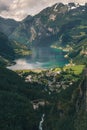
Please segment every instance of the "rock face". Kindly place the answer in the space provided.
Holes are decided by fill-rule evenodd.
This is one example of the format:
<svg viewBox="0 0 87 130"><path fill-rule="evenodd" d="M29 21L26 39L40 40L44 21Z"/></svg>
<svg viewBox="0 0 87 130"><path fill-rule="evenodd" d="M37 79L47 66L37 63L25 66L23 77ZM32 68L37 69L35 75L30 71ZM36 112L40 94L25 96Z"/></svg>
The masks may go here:
<svg viewBox="0 0 87 130"><path fill-rule="evenodd" d="M86 20L87 22L87 8L86 4L82 6L78 4L72 3L68 3L70 4L65 5L61 3L57 3L51 7L49 7L43 10L38 14L32 17L33 16L28 16L22 21L21 22L16 28L10 36L10 38L17 40L19 42L21 42L27 44L38 45L46 45L46 46L51 44L56 41L60 44L64 46L65 44L66 46L66 42L70 44L72 44L73 43L71 42L76 40L75 36L77 35L77 40L80 36L78 32L82 32L81 27L82 25L85 29L85 33L87 33L87 27L86 29L85 26L87 26Z"/></svg>
<svg viewBox="0 0 87 130"><path fill-rule="evenodd" d="M62 3L56 3L56 4L43 10L38 14L34 16L30 16L30 15L20 22L15 21L11 19L5 19L0 17L0 30L6 34L11 40L28 45L28 47L35 46L35 47L40 46L44 46L49 47L47 46L54 45L59 46L67 48L73 48L74 52L71 52L70 57L75 57L79 54L80 57L84 57L81 59L85 59L85 55L87 51L87 10L87 2L85 5L81 5L73 3L64 4ZM84 50L85 53L80 53L82 52L82 48L86 48Z"/></svg>

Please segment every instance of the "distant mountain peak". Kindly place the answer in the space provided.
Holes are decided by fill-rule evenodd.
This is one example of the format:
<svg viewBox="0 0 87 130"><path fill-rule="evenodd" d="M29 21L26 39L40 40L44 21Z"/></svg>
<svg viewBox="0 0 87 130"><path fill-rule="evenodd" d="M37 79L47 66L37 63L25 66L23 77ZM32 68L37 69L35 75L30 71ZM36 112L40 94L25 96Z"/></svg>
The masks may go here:
<svg viewBox="0 0 87 130"><path fill-rule="evenodd" d="M79 6L79 3L78 3L71 2L67 4L72 7L76 7Z"/></svg>
<svg viewBox="0 0 87 130"><path fill-rule="evenodd" d="M68 9L71 10L79 7L80 6L79 3L78 3L70 2L72 3L68 3Z"/></svg>
<svg viewBox="0 0 87 130"><path fill-rule="evenodd" d="M64 6L64 4L62 3L57 3L52 7L54 7L54 11L58 11L58 8L60 8Z"/></svg>

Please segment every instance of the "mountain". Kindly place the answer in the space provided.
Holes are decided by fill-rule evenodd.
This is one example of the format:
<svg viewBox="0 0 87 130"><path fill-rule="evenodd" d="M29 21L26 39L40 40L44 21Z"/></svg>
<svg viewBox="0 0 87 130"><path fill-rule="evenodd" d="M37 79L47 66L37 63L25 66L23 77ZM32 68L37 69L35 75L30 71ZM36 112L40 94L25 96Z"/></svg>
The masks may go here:
<svg viewBox="0 0 87 130"><path fill-rule="evenodd" d="M2 67L0 67L0 123L0 129L5 130L30 130L38 130L39 116L37 118L37 115L33 108L29 97L31 94L34 91L30 89L31 87L34 88L34 85L30 84L26 84L23 79L19 77L16 73ZM28 94L27 95L27 90L28 92Z"/></svg>
<svg viewBox="0 0 87 130"><path fill-rule="evenodd" d="M31 53L31 51L24 45L15 41L13 41L9 40L9 39L4 33L0 32L0 65L6 65L11 63L15 58L27 55L30 55Z"/></svg>
<svg viewBox="0 0 87 130"><path fill-rule="evenodd" d="M7 64L14 59L15 55L14 51L11 45L11 43L6 35L1 32L0 33L0 65L4 65Z"/></svg>
<svg viewBox="0 0 87 130"><path fill-rule="evenodd" d="M87 64L87 37L82 37L78 42L78 44L76 45L74 45L73 49L70 53L69 51L69 57L72 58L75 63L80 64Z"/></svg>
<svg viewBox="0 0 87 130"><path fill-rule="evenodd" d="M34 47L41 46L51 47L53 46L57 48L61 47L63 49L70 50L67 53L68 58L73 59L77 63L87 63L87 4L83 5L72 3L66 5L59 3L45 9L35 16L28 16L22 21L18 23L16 21L9 19L0 18L1 20L0 28L2 32L0 32L0 130L37 130L43 127L43 129L48 130L59 130L57 129L66 130L87 130L87 112L85 107L87 102L85 97L86 93L86 84L87 80L86 73L87 69L85 69L82 74L83 67L79 66L74 66L61 68L57 68L49 70L44 70L40 72L36 72L29 70L21 70L14 72L8 69L1 67L2 66L9 64L16 58L27 55L32 54L28 47L36 46ZM43 119L43 113L45 113Z"/></svg>
<svg viewBox="0 0 87 130"><path fill-rule="evenodd" d="M86 130L87 128L87 113L85 110L85 101L86 101L85 97L85 93L84 86L86 79L84 76L85 80L83 78L83 74L77 74L76 69L75 67L75 70L68 68L66 70L62 70L61 74L51 72L55 70L49 70L43 71L39 73L27 70L18 71L14 72L5 68L1 67L0 68L0 123L0 129L5 130L38 130L40 125L39 125L42 120L41 116L44 112L45 114L44 121L42 127L46 130L59 130L57 129L66 130L77 130L81 128L80 130ZM47 80L53 82L54 87L50 86L45 86L47 82ZM34 79L34 83L32 80L27 82L25 82L25 78L28 76L27 80L31 80L28 78L32 75L35 80ZM60 84L58 88L55 83ZM41 83L37 82L37 80L41 81ZM51 79L54 79L55 77L55 82Z"/></svg>
<svg viewBox="0 0 87 130"><path fill-rule="evenodd" d="M1 20L0 27L3 32L8 36L10 40L15 41L15 43L21 43L21 45L26 45L30 48L32 46L36 46L34 47L40 46L44 46L48 47L52 45L56 46L57 47L67 48L71 51L68 54L69 57L74 59L75 62L82 61L79 59L83 58L83 64L86 60L87 52L87 47L86 43L87 39L87 4L83 5L81 5L73 3L64 4L62 3L56 3L56 4L43 10L38 14L34 16L28 16L23 20L21 22L17 22L13 20L9 19L0 18ZM76 50L75 52L75 48L77 48ZM24 49L27 50L27 49L28 48ZM16 46L16 48L15 51L17 48Z"/></svg>
<svg viewBox="0 0 87 130"><path fill-rule="evenodd" d="M11 36L13 38L24 43L31 43L36 45L37 44L42 45L40 44L45 45L49 44L49 46L52 42L56 41L60 42L61 40L61 45L67 44L65 42L71 42L73 38L74 41L76 39L72 37L74 37L79 36L78 31L83 31L84 28L85 32L87 31L86 25L87 11L87 7L86 5L82 6L77 4L71 3L70 3L67 5L65 5L61 3L57 3L51 7L49 7L45 9L38 14L32 17L33 16L29 16L23 20L20 24L15 30ZM69 38L65 41L64 40L64 39L69 36ZM81 27L82 25L83 27L83 28ZM43 42L44 39L44 44Z"/></svg>
<svg viewBox="0 0 87 130"><path fill-rule="evenodd" d="M18 27L19 24L20 23L12 19L7 19L0 17L0 29L4 34L8 36L12 34L12 32L16 29L14 28Z"/></svg>
<svg viewBox="0 0 87 130"><path fill-rule="evenodd" d="M87 44L86 46L87 36L87 4L83 5L81 5L73 3L64 4L62 3L58 3L50 7L49 7L43 10L38 14L34 16L27 16L14 31L10 37L12 39L14 39L19 42L32 46L47 46L54 45L58 47L68 48L72 48L73 51L68 55L72 57L71 58L75 56L74 61L78 60L78 62L81 57L84 57L83 59L85 59L85 58L84 54L86 54L87 55L85 52L86 52ZM75 52L75 48L78 48L76 53ZM84 53L81 52L83 51L82 48L84 48ZM73 56L72 55L74 54L77 54Z"/></svg>

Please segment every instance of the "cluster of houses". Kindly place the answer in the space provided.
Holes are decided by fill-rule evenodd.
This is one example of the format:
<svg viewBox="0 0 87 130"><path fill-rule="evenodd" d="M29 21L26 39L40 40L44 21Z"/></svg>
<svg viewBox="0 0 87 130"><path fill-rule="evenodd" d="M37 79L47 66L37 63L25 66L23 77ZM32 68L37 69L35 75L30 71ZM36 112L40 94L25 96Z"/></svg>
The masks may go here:
<svg viewBox="0 0 87 130"><path fill-rule="evenodd" d="M71 81L66 81L62 79L63 80L59 80L55 77L58 77L61 73L61 71L54 72L50 70L51 71L45 71L38 74L28 74L30 75L26 76L25 81L28 82L36 82L40 84L43 84L48 86L50 91L55 91L59 92L62 90L60 89L65 89L73 84L73 82Z"/></svg>

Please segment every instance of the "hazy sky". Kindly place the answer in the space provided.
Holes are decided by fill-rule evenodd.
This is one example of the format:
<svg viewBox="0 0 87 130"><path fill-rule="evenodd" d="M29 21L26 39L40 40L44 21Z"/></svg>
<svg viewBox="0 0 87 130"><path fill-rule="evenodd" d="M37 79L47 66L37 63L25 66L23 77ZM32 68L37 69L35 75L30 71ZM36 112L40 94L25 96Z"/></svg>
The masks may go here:
<svg viewBox="0 0 87 130"><path fill-rule="evenodd" d="M83 4L87 2L87 0L0 0L0 15L7 18L13 18L17 20L21 20L22 19L28 15L34 15L39 12L44 8L48 6L50 6L56 3L61 2L66 3L70 2L74 2L78 3Z"/></svg>

